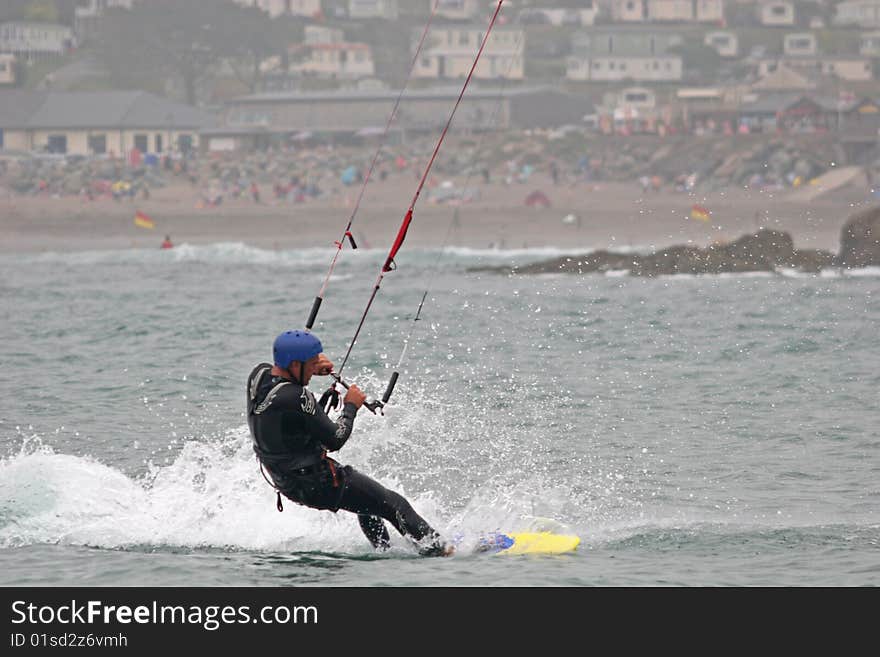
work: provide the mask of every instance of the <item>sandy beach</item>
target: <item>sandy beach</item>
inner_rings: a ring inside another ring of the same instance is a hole
[[[538,174],[526,184],[480,184],[480,200],[460,206],[457,222],[451,205],[437,204],[425,196],[419,200],[407,244],[425,247],[448,245],[478,248],[523,248],[556,247],[576,251],[589,248],[658,247],[690,242],[700,245],[729,240],[762,226],[790,232],[797,248],[838,249],[840,230],[849,215],[868,204],[868,192],[857,185],[807,201],[788,190],[773,192],[738,189],[692,194],[667,190],[644,193],[636,183],[586,183],[553,185],[548,176]],[[242,242],[256,247],[285,249],[331,245],[340,235],[351,215],[358,190],[355,186],[333,190],[321,199],[295,204],[272,200],[257,204],[245,199],[234,199],[212,208],[199,208],[194,188],[179,183],[155,191],[147,201],[84,200],[77,197],[56,198],[0,196],[0,252],[33,252],[158,247],[166,233],[175,243],[204,244],[220,242]],[[371,181],[352,228],[361,246],[384,248],[390,245],[416,186],[409,179]],[[549,208],[526,208],[524,198],[537,188],[545,192],[553,205]],[[155,230],[136,228],[132,219],[137,209],[154,218]],[[690,208],[697,203],[711,210],[711,221],[703,222],[690,218]]]

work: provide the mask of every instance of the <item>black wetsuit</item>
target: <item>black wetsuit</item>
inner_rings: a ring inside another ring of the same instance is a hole
[[[334,423],[317,404],[313,394],[294,381],[271,375],[272,365],[264,363],[255,367],[248,378],[247,389],[248,422],[257,456],[279,493],[293,501],[315,509],[335,511],[342,509],[358,514],[361,528],[374,547],[387,548],[390,539],[382,519],[388,520],[402,534],[417,542],[421,553],[430,555],[442,552],[443,546],[439,536],[403,497],[349,466],[341,466],[325,452],[339,450],[350,437],[357,409],[354,404],[346,403],[338,420]]]

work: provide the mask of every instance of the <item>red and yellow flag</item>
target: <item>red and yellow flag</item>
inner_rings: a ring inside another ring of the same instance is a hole
[[[136,211],[134,219],[134,224],[139,227],[149,229],[154,229],[155,225],[154,221],[149,216],[144,213],[140,211]]]
[[[710,210],[700,205],[692,205],[690,217],[693,219],[700,221],[707,222],[711,219],[711,214]]]

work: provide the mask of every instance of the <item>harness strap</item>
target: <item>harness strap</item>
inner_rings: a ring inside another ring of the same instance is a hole
[[[283,512],[283,506],[281,498],[281,494],[280,489],[276,486],[274,482],[269,479],[266,475],[263,467],[263,463],[257,458],[261,474],[266,481],[271,486],[276,490],[277,499],[276,502],[276,507],[279,512]]]
[[[330,469],[332,475],[333,485],[334,488],[339,488],[340,484],[339,479],[337,472],[336,463],[332,458],[327,457],[326,450],[321,457],[327,462]]]

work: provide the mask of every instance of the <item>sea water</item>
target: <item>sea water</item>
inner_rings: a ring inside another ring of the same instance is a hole
[[[514,276],[468,272],[472,266],[531,263],[558,251],[404,250],[384,282],[343,375],[378,397],[408,344],[397,389],[383,417],[360,411],[351,441],[335,456],[402,494],[443,534],[474,541],[483,532],[549,528],[578,534],[583,542],[576,553],[546,557],[459,554],[451,559],[422,559],[396,534],[390,552],[374,554],[351,514],[314,511],[288,501],[282,514],[255,461],[245,420],[245,380],[253,365],[271,359],[271,340],[283,329],[302,327],[327,271],[333,250],[266,251],[240,244],[182,245],[174,249],[0,255],[0,585],[318,585],[322,586],[425,585],[880,585],[880,270],[828,271],[818,275],[677,276],[642,279],[619,275]],[[338,368],[386,255],[380,250],[345,251],[331,281],[315,329]],[[327,381],[314,378],[310,389],[320,395]],[[425,291],[428,297],[418,322],[412,321]]]

